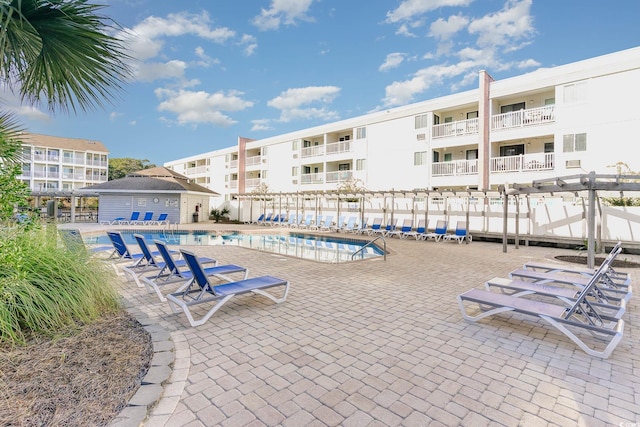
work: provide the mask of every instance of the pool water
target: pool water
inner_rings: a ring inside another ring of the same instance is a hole
[[[382,249],[374,245],[363,248],[367,241],[347,238],[307,235],[298,233],[280,234],[251,234],[231,233],[219,234],[202,231],[174,231],[170,232],[154,231],[135,231],[123,230],[121,232],[127,244],[137,245],[133,237],[134,233],[143,235],[149,244],[155,239],[164,241],[171,245],[185,246],[194,245],[228,245],[237,246],[310,260],[328,263],[339,263],[381,257],[383,253]],[[106,235],[86,237],[86,244],[109,244],[110,242]]]

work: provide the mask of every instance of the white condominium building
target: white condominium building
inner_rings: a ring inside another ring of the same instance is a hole
[[[25,133],[21,136],[22,148],[22,173],[17,178],[26,183],[33,192],[42,195],[53,192],[69,192],[87,186],[108,181],[108,151],[101,142],[81,139],[56,137],[45,135]]]
[[[258,140],[242,138],[227,148],[168,162],[165,166],[220,194],[229,201],[237,194],[250,193],[259,187],[270,192],[307,192],[337,190],[342,182],[354,180],[369,191],[428,189],[432,190],[465,189],[491,190],[505,183],[529,183],[534,180],[587,173],[616,174],[615,165],[624,162],[633,170],[640,170],[637,144],[640,125],[640,108],[636,104],[640,98],[640,47],[569,64],[540,70],[496,82],[486,70],[479,73],[479,88],[442,97]]]

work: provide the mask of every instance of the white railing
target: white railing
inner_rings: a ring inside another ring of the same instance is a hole
[[[260,185],[261,181],[261,179],[259,178],[251,178],[245,180],[245,187],[249,188],[250,187],[256,187]]]
[[[207,167],[205,166],[198,166],[194,167],[186,168],[185,175],[192,175],[206,173],[207,171]]]
[[[432,129],[432,138],[438,138],[474,134],[478,133],[478,118],[474,118],[448,123],[434,125]]]
[[[445,176],[466,175],[477,174],[478,170],[478,163],[477,159],[472,160],[465,160],[442,162],[432,163],[432,176]]]
[[[306,157],[319,156],[324,155],[324,145],[319,145],[315,146],[305,147],[301,149],[301,157]]]
[[[341,171],[327,172],[326,175],[326,181],[327,183],[334,182],[342,182],[350,180],[353,176],[353,172],[349,170],[349,171],[344,170],[346,171]]]
[[[238,187],[238,180],[231,180],[230,182],[229,180],[228,187],[231,189],[237,189]]]
[[[515,172],[524,171],[547,170],[554,170],[554,153],[536,153],[534,154],[521,155],[515,156],[495,157],[490,159],[490,172]]]
[[[238,161],[237,159],[235,160],[231,160],[229,163],[229,167],[233,169],[238,168]]]
[[[322,173],[311,173],[307,174],[302,174],[301,177],[301,184],[322,184],[324,181],[324,174]]]
[[[85,164],[85,160],[84,157],[79,156],[75,156],[77,157],[74,157],[74,161],[73,162],[74,164],[83,165]]]
[[[261,162],[262,158],[263,157],[259,155],[257,156],[246,157],[245,165],[248,166],[259,165]]]
[[[326,149],[326,155],[333,154],[347,152],[351,151],[350,146],[350,141],[342,141],[340,142],[327,144]]]
[[[515,128],[534,125],[538,125],[555,121],[555,106],[552,105],[541,107],[500,114],[492,116],[491,121],[491,130],[497,130]]]

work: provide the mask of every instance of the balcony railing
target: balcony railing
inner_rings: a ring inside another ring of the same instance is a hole
[[[478,133],[478,118],[474,118],[448,123],[434,125],[432,129],[432,138],[439,138],[474,134]]]
[[[324,145],[317,145],[315,146],[305,147],[301,149],[301,157],[306,157],[319,156],[324,155]]]
[[[194,167],[190,167],[186,169],[185,174],[186,175],[192,175],[206,173],[207,171],[207,167],[205,166],[198,166]]]
[[[234,160],[229,161],[229,167],[234,169],[237,168],[238,168],[238,160],[236,159]]]
[[[310,173],[308,174],[302,174],[301,177],[301,184],[322,184],[324,181],[324,173]]]
[[[233,189],[237,189],[238,187],[238,180],[230,180],[228,184],[228,188]]]
[[[252,187],[257,187],[260,185],[261,181],[261,179],[259,178],[251,178],[245,180],[245,187],[250,188],[248,187],[254,188]]]
[[[349,170],[349,171],[344,170],[346,171],[341,171],[327,172],[326,175],[326,181],[327,183],[334,182],[342,182],[350,180],[353,176],[353,172]]]
[[[350,141],[342,141],[340,142],[327,144],[326,149],[326,155],[347,152],[351,151],[351,148]]]
[[[447,176],[466,175],[477,174],[478,170],[478,162],[476,158],[472,160],[463,160],[442,162],[432,163],[432,176]]]
[[[534,154],[512,156],[496,157],[490,159],[490,171],[499,173],[504,172],[537,171],[536,170],[554,170],[554,153],[536,153]]]
[[[262,158],[262,156],[258,155],[259,156],[255,156],[247,157],[245,163],[246,166],[250,166],[257,165],[261,164]]]
[[[542,107],[535,108],[500,114],[492,116],[491,121],[491,130],[498,130],[536,125],[554,122],[555,120],[555,105],[550,105]]]

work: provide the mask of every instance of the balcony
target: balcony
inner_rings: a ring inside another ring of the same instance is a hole
[[[322,184],[324,181],[324,173],[310,173],[308,174],[302,174],[301,177],[301,184]]]
[[[237,189],[238,187],[238,180],[231,180],[230,182],[229,180],[228,187],[230,189]]]
[[[341,171],[326,172],[326,182],[331,183],[342,182],[347,181],[353,178],[353,171],[349,170],[343,170]]]
[[[446,123],[442,124],[434,125],[432,129],[432,138],[436,139],[439,138],[476,134],[478,133],[478,118],[473,118],[459,121]]]
[[[326,154],[328,155],[346,152],[350,152],[351,150],[350,146],[351,148],[350,142],[352,141],[343,141],[335,143],[330,143],[326,145]]]
[[[195,167],[190,167],[186,169],[185,174],[186,175],[194,175],[203,174],[207,173],[207,166],[197,166]]]
[[[308,157],[319,156],[324,155],[325,151],[324,149],[324,145],[318,145],[314,146],[311,146],[302,148],[301,151],[301,157],[303,158]]]
[[[550,170],[554,169],[554,153],[535,153],[531,154],[513,156],[495,157],[490,159],[490,171],[493,173],[503,173],[529,171]]]
[[[248,157],[246,158],[245,165],[248,166],[260,165],[262,161],[262,156],[258,155],[259,156],[254,156]]]
[[[447,176],[470,175],[477,174],[478,168],[478,162],[477,158],[472,160],[462,160],[442,162],[432,163],[432,176]]]
[[[555,121],[555,104],[542,107],[529,109],[500,114],[492,116],[491,121],[491,130],[502,130],[551,123]]]
[[[238,160],[236,159],[234,160],[230,160],[229,163],[229,168],[233,169],[237,169],[238,167]]]
[[[261,178],[250,178],[245,180],[245,187],[248,188],[253,188],[258,187],[261,183]]]

